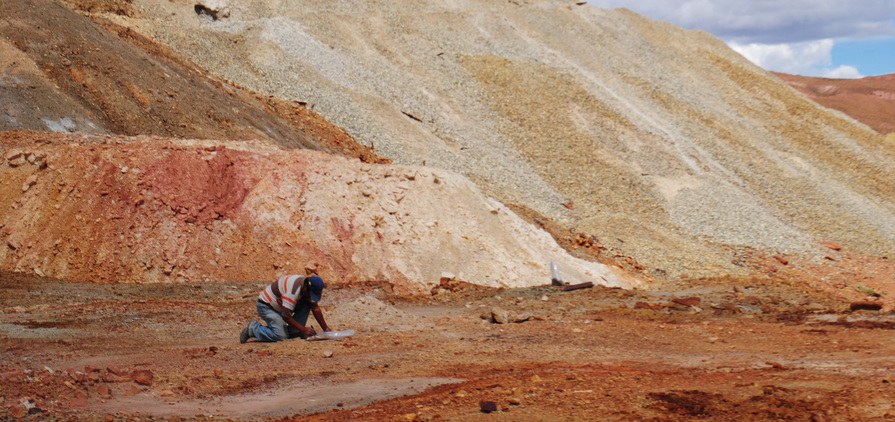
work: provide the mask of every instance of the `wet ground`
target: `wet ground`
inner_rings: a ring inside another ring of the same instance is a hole
[[[483,288],[456,282],[447,283],[432,296],[402,297],[390,295],[386,286],[326,291],[323,306],[333,328],[357,330],[351,338],[313,342],[294,340],[274,344],[237,342],[239,330],[254,316],[253,301],[263,282],[228,282],[168,285],[120,285],[68,283],[3,274],[0,278],[0,352],[0,418],[34,420],[580,420],[775,420],[842,421],[895,419],[895,342],[892,335],[895,315],[886,310],[851,310],[853,304],[798,285],[777,281],[694,280],[684,285],[653,286],[654,291],[630,291],[597,287],[568,291],[552,286],[507,290]]]

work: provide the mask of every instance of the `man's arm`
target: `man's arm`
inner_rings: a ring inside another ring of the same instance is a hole
[[[293,315],[293,311],[289,310],[284,307],[281,315],[286,323],[290,326],[300,331],[306,336],[312,336],[316,334],[316,331],[311,327],[307,327],[299,323],[294,319]],[[324,326],[322,322],[320,326]],[[316,318],[316,312],[315,315]]]
[[[333,331],[326,323],[321,309],[318,304],[314,304],[311,310],[314,316],[318,323],[322,328],[326,332]]]

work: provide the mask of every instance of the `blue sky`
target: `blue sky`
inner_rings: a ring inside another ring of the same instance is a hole
[[[623,7],[657,20],[667,21],[686,28],[703,30],[713,34],[752,61],[769,70],[811,76],[850,78],[895,73],[895,0],[686,0],[588,0],[591,5],[606,8]]]

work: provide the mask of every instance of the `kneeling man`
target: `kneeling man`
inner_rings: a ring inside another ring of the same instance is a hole
[[[325,321],[322,311],[318,305],[325,285],[322,279],[318,276],[287,275],[280,278],[269,285],[260,293],[256,304],[258,315],[266,322],[266,326],[256,321],[251,322],[240,332],[240,342],[245,343],[251,338],[256,338],[263,342],[275,342],[297,337],[306,338],[313,336],[317,332],[311,327],[306,326],[309,313],[313,313],[316,320],[324,331],[332,331]]]

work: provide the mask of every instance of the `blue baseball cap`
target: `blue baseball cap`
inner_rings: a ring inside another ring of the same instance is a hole
[[[308,284],[310,296],[310,302],[316,303],[320,301],[325,284],[322,278],[316,275],[307,278],[306,280]]]

